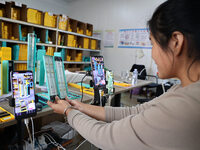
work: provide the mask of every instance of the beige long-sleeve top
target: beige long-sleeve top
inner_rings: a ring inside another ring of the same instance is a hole
[[[149,102],[135,107],[127,108],[123,108],[105,107],[106,115],[106,122],[96,120],[84,114],[79,111],[75,110],[70,111],[68,115],[68,121],[70,125],[74,128],[86,139],[98,147],[102,149],[111,150],[149,150],[153,149],[158,150],[200,150],[200,81],[199,81],[182,88],[179,84],[171,88],[168,92],[157,98]]]

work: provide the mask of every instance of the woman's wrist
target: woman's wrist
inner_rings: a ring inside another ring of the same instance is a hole
[[[70,105],[68,105],[64,110],[63,114],[65,115],[69,115],[68,114],[72,109],[73,107]]]
[[[72,108],[70,108],[66,111],[65,115],[67,116],[70,111],[72,111]]]

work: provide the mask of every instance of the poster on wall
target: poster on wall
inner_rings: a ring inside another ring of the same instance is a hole
[[[114,46],[114,45],[115,31],[113,30],[105,30],[104,35],[104,47],[107,48],[113,48]]]
[[[152,49],[152,47],[151,43],[149,39],[149,29],[147,28],[138,28],[136,29],[120,29],[119,32],[119,39],[118,48],[135,48],[148,49]]]
[[[102,31],[100,30],[94,30],[93,33],[93,37],[97,38],[98,39],[102,39]]]

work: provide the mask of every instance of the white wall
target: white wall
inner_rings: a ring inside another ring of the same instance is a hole
[[[103,30],[101,31],[113,29],[116,31],[114,48],[106,48],[102,47],[102,53],[105,59],[105,66],[114,71],[115,74],[120,74],[121,70],[128,70],[131,68],[132,64],[136,63],[145,64],[149,73],[154,74],[157,72],[156,67],[154,63],[151,58],[151,50],[147,50],[123,48],[118,48],[118,33],[119,29],[138,28],[142,28],[146,27],[146,23],[151,16],[156,7],[161,3],[166,0],[77,0],[69,3],[69,7],[67,12],[70,17],[80,20],[84,22],[88,22],[93,24],[95,30]],[[143,51],[145,56],[139,60],[137,57],[137,51]]]
[[[43,11],[46,11],[51,12],[57,14],[66,14],[68,9],[68,2],[64,0],[3,0],[6,1],[14,1],[18,3],[26,4],[28,7],[36,9]]]

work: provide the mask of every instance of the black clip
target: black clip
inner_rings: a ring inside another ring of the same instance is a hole
[[[14,107],[15,105],[15,100],[16,99],[13,98],[9,99],[9,105],[10,107]]]

